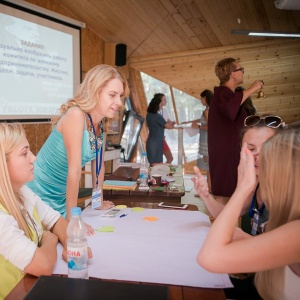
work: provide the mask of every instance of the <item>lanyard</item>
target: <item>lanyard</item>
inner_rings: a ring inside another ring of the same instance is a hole
[[[258,209],[255,207],[257,200],[257,192],[259,185],[259,183],[256,188],[255,192],[253,196],[252,202],[250,206],[249,212],[249,216],[252,218],[254,215],[254,213],[258,213],[260,215],[262,214],[265,208],[265,206],[263,202],[262,205],[260,209]]]
[[[102,164],[102,157],[103,141],[102,143],[102,147],[100,144],[100,149],[98,147],[98,140],[96,134],[95,127],[94,127],[92,119],[90,114],[89,113],[87,114],[91,123],[92,128],[94,136],[95,136],[95,140],[96,156],[96,187],[98,187],[98,176],[99,176]],[[100,163],[99,165],[98,155],[98,151],[100,150]],[[103,139],[103,136],[100,137]],[[103,134],[102,132],[101,134]]]

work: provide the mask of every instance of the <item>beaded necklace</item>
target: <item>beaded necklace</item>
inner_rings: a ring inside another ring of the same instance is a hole
[[[97,143],[100,149],[103,143],[104,126],[102,122],[101,121],[98,125],[99,129],[99,135],[96,137],[94,133],[93,126],[91,122],[90,120],[88,129],[89,135],[89,139],[91,150],[95,151],[96,149]]]

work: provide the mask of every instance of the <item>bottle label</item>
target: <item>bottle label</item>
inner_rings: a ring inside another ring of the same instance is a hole
[[[68,261],[69,277],[76,278],[87,278],[88,274],[87,275],[88,260],[87,246],[81,247],[71,247],[67,246]]]
[[[147,179],[148,178],[148,174],[146,173],[141,173],[140,176],[141,179]]]

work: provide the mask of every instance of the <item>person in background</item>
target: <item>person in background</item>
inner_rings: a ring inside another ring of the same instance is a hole
[[[209,167],[211,178],[211,189],[213,194],[217,201],[225,204],[234,191],[237,183],[237,169],[239,161],[240,146],[239,139],[239,134],[244,121],[247,116],[246,111],[240,106],[250,95],[263,87],[263,81],[259,80],[255,81],[250,87],[241,92],[235,92],[236,87],[243,83],[243,79],[244,69],[236,59],[230,58],[226,58],[219,61],[215,67],[215,72],[220,81],[220,85],[214,88],[214,94],[210,106],[208,124],[208,145]]]
[[[202,171],[206,172],[209,191],[211,191],[211,187],[209,167],[208,148],[207,142],[207,138],[209,107],[214,93],[210,90],[206,89],[201,92],[200,97],[201,102],[205,109],[202,114],[200,118],[192,121],[186,121],[181,123],[183,124],[192,123],[192,128],[199,128],[199,143],[197,163],[197,167]],[[195,194],[196,197],[199,197],[199,194]]]
[[[146,148],[148,160],[151,165],[157,163],[163,163],[163,153],[164,133],[164,129],[173,129],[175,122],[165,120],[162,115],[157,112],[160,110],[160,105],[162,101],[162,97],[158,96],[158,98],[156,93],[148,106],[147,111],[146,120],[149,131],[149,134],[146,143]]]
[[[0,193],[0,299],[4,299],[7,295],[23,277],[27,273],[36,276],[47,275],[51,275],[57,259],[57,252],[56,247],[59,240],[64,245],[64,258],[66,261],[66,230],[68,222],[61,215],[46,204],[24,184],[33,179],[34,168],[33,164],[35,157],[30,150],[29,144],[27,140],[21,124],[9,123],[0,123],[0,157],[1,163],[0,174],[1,174]]]
[[[170,121],[169,117],[166,111],[166,109],[164,109],[164,105],[165,107],[167,102],[165,95],[161,93],[158,93],[154,95],[154,97],[161,98],[161,101],[159,107],[159,112],[157,112],[163,116],[163,117],[167,122]],[[163,148],[163,154],[166,158],[166,162],[167,164],[171,164],[173,160],[173,156],[169,147],[166,141],[166,137],[164,135]]]
[[[127,82],[123,74],[113,67],[108,65],[98,65],[87,72],[74,97],[60,107],[60,115],[53,119],[54,126],[50,135],[38,153],[35,165],[35,178],[27,185],[44,201],[69,220],[71,216],[70,213],[71,208],[77,206],[78,192],[82,169],[88,161],[92,161],[92,169],[93,185],[94,189],[98,187],[102,199],[102,188],[104,177],[104,162],[103,158],[105,149],[105,121],[114,117],[122,105],[122,99],[130,94]],[[107,209],[113,206],[113,202],[103,201],[100,209]],[[88,235],[94,232],[91,226],[87,225]]]
[[[259,162],[260,167],[259,178],[261,193],[265,205],[269,212],[269,221],[265,233],[257,236],[241,239],[234,239],[234,234],[237,222],[244,205],[253,192],[257,184],[254,157],[245,142],[242,147],[239,168],[239,177],[236,189],[229,201],[212,225],[197,258],[198,263],[208,271],[218,273],[228,273],[257,272],[255,276],[255,284],[260,295],[264,299],[299,299],[300,291],[300,241],[299,237],[300,227],[300,139],[300,130],[291,128],[283,131],[275,135],[264,144],[260,153]]]
[[[257,113],[256,107],[253,104],[251,97],[248,97],[242,104],[243,109],[246,111],[247,116],[254,115],[258,114]],[[244,87],[240,86],[239,86],[235,89],[235,93],[236,92],[244,91],[245,89]]]

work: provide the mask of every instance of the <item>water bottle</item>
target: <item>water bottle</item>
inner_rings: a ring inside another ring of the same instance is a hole
[[[140,173],[139,178],[140,184],[140,188],[145,188],[145,189],[149,188],[148,184],[149,168],[149,163],[147,157],[147,153],[143,151],[140,164]]]
[[[68,267],[68,277],[73,278],[88,279],[88,246],[86,236],[86,228],[84,223],[81,217],[81,207],[73,207],[71,210],[71,218],[67,228],[67,245]]]

